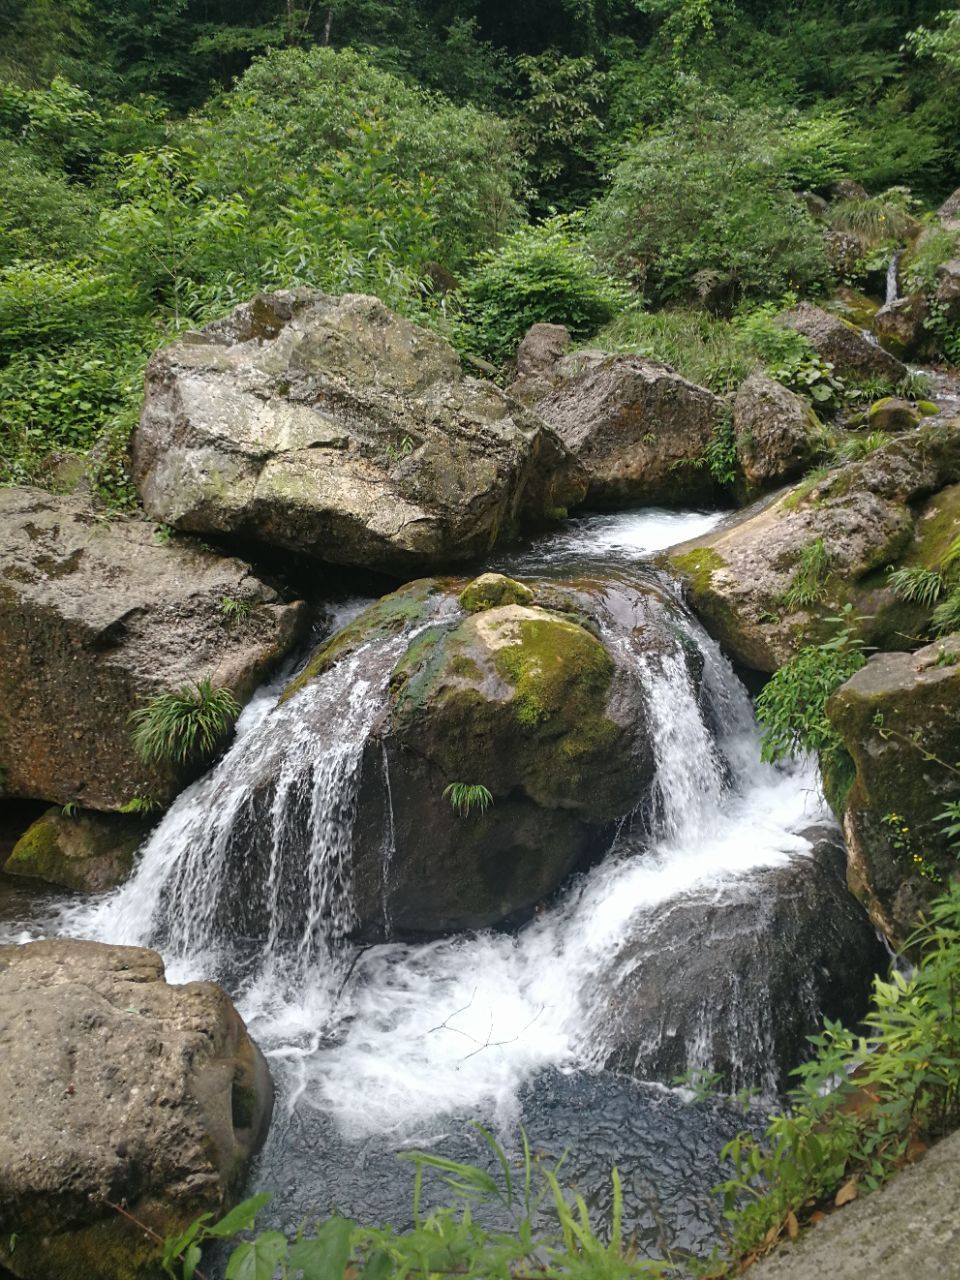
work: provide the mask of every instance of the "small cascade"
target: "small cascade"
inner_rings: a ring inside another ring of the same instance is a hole
[[[385,709],[387,684],[394,665],[416,630],[411,627],[401,634],[362,647],[276,706],[278,687],[249,707],[238,724],[236,741],[217,765],[179,797],[147,842],[132,880],[91,911],[82,907],[72,914],[71,931],[131,944],[159,946],[175,971],[221,976],[245,967],[278,968],[291,984],[329,960],[354,923],[351,889],[351,855],[361,760],[370,732]]]
[[[893,254],[887,267],[885,305],[890,306],[898,300],[899,296],[898,273],[899,265],[903,252],[902,248]]]

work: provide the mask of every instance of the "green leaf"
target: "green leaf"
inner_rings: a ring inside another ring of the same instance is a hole
[[[395,1269],[393,1259],[385,1250],[378,1250],[371,1254],[357,1280],[388,1280],[393,1274]]]
[[[329,1219],[318,1231],[314,1237],[296,1242],[290,1252],[290,1267],[303,1272],[303,1280],[340,1280],[350,1257],[351,1241],[354,1225],[350,1220],[335,1216]]]
[[[272,1198],[271,1193],[260,1193],[241,1202],[215,1224],[207,1229],[207,1234],[217,1238],[228,1238],[242,1231],[251,1229],[259,1212]]]
[[[282,1233],[273,1231],[264,1233],[251,1242],[242,1244],[234,1250],[229,1260],[225,1275],[225,1280],[273,1280],[276,1267],[287,1256],[288,1244],[287,1239]]]

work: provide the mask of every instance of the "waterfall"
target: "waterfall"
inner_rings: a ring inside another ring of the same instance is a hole
[[[898,273],[899,263],[902,256],[903,250],[899,249],[892,256],[887,267],[885,305],[890,306],[899,299]]]
[[[737,880],[749,896],[749,878],[810,848],[795,831],[819,812],[808,773],[762,766],[749,698],[726,658],[678,602],[666,606],[676,642],[650,651],[643,629],[601,617],[603,640],[642,674],[656,769],[652,800],[644,823],[624,824],[610,856],[516,936],[491,933],[358,949],[351,942],[351,845],[364,747],[385,711],[391,670],[419,628],[370,640],[277,706],[275,687],[244,712],[234,744],[214,768],[179,797],[148,841],[131,881],[92,908],[75,909],[67,925],[73,934],[161,948],[173,979],[214,976],[228,982],[253,1033],[288,1079],[287,1096],[326,1110],[345,1134],[405,1132],[423,1120],[482,1106],[507,1115],[523,1082],[546,1067],[601,1066],[615,1048],[618,1026],[602,998],[634,965],[637,940],[678,903],[709,903]],[[709,1060],[712,1011],[706,1010],[683,1052],[691,1063]],[[385,865],[393,856],[393,833],[384,829]],[[648,1035],[676,1034],[651,1018]],[[763,1029],[750,1028],[749,1037],[764,1051]]]

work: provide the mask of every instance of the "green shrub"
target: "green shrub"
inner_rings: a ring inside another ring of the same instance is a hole
[[[834,691],[865,664],[863,645],[849,625],[854,620],[846,610],[840,617],[831,620],[837,628],[836,636],[827,642],[804,647],[774,674],[757,698],[757,716],[762,732],[761,748],[763,760],[772,762],[802,753],[831,752],[842,749],[840,741],[826,714],[826,703]]]
[[[736,1172],[722,1185],[726,1214],[732,1225],[731,1253],[736,1258],[785,1233],[795,1234],[799,1220],[816,1208],[843,1183],[871,1191],[902,1167],[911,1141],[928,1142],[960,1126],[960,885],[956,884],[929,908],[927,921],[907,945],[920,958],[909,979],[895,969],[889,982],[877,977],[863,1036],[828,1021],[822,1034],[810,1038],[817,1054],[796,1071],[802,1082],[790,1095],[788,1109],[773,1117],[762,1139],[743,1132],[723,1150]]]
[[[789,288],[818,291],[829,277],[822,232],[792,191],[788,174],[774,163],[776,122],[766,112],[738,108],[728,99],[705,93],[656,131],[629,145],[613,176],[608,194],[595,206],[590,218],[591,232],[601,254],[617,263],[651,298],[662,302],[696,296],[697,282],[705,274],[737,295],[750,298],[778,297]]]
[[[535,322],[566,324],[575,338],[586,338],[607,322],[626,301],[624,292],[595,260],[581,236],[581,218],[576,215],[556,215],[535,226],[524,227],[509,235],[497,249],[482,253],[460,291],[465,329],[465,340],[494,361],[503,361],[511,357],[527,329]]]
[[[208,676],[193,684],[156,695],[131,714],[133,743],[138,757],[145,763],[183,765],[191,761],[208,758],[217,748],[229,731],[240,712],[240,707],[231,691],[225,687],[214,688]]]
[[[493,804],[493,797],[490,791],[481,784],[470,784],[459,782],[454,782],[445,787],[442,794],[444,798],[448,799],[453,809],[461,817],[466,817],[475,810],[482,815]]]

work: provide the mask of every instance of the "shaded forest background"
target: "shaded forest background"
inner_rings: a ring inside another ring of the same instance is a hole
[[[214,318],[257,290],[296,284],[376,293],[397,309],[443,330],[464,351],[496,364],[508,358],[531,319],[562,319],[582,338],[604,327],[608,344],[659,354],[720,391],[736,385],[758,360],[776,361],[762,311],[790,296],[815,296],[839,285],[864,287],[960,179],[960,10],[942,10],[938,0],[800,0],[775,6],[741,0],[343,0],[0,0],[0,478],[39,482],[63,454],[87,457],[96,488],[113,506],[133,502],[122,463],[148,352],[174,332]],[[953,249],[932,225],[912,266],[916,288]],[[833,252],[815,200],[832,198]]]

